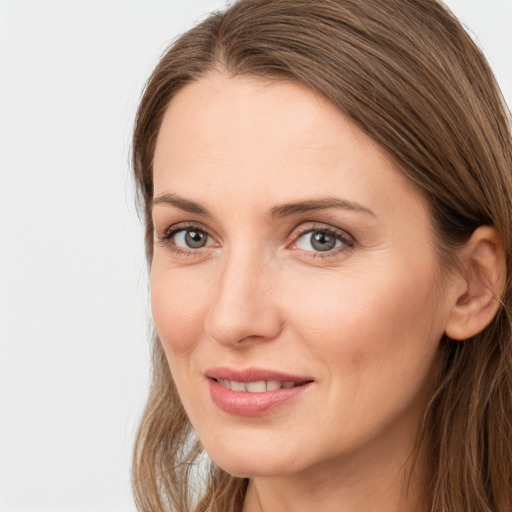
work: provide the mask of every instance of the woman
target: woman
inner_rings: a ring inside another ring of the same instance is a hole
[[[512,249],[512,150],[508,112],[486,61],[452,14],[437,0],[240,0],[223,13],[216,13],[174,42],[150,78],[138,114],[134,137],[134,168],[144,210],[155,334],[153,380],[134,455],[134,483],[139,510],[222,511],[436,511],[505,512],[512,508],[512,345],[510,324]],[[205,476],[196,467],[205,451],[213,461]]]

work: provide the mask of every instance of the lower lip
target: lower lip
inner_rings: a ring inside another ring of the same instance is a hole
[[[213,402],[222,410],[227,413],[240,416],[257,416],[271,411],[288,403],[292,400],[298,397],[308,389],[312,383],[308,383],[290,388],[283,388],[276,390],[256,393],[235,391],[226,388],[214,380],[208,378],[210,393]]]

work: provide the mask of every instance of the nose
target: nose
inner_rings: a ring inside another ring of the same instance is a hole
[[[210,310],[206,323],[206,328],[210,337],[220,344],[226,346],[238,346],[243,342],[270,341],[278,337],[282,329],[283,320],[277,303],[279,295],[271,263],[257,257],[241,254],[231,256],[224,261],[217,277],[217,281],[214,287]]]

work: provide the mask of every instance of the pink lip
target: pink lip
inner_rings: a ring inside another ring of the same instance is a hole
[[[250,368],[243,370],[237,370],[225,367],[220,367],[207,370],[206,375],[212,401],[222,410],[230,414],[241,416],[255,416],[269,412],[288,403],[293,399],[297,398],[309,388],[313,382],[312,378],[283,373],[270,370],[255,368]],[[290,382],[301,383],[301,385],[290,388],[281,388],[277,390],[256,393],[236,391],[225,388],[214,379],[227,379],[242,382],[269,381]]]
[[[308,376],[300,376],[267,369],[253,368],[247,368],[242,370],[229,368],[230,367],[218,367],[207,370],[204,374],[211,379],[227,379],[242,382],[269,381],[273,380],[283,382],[306,382],[314,380]]]

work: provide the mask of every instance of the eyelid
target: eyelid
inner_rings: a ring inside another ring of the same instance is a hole
[[[155,233],[155,239],[156,243],[168,248],[172,251],[178,254],[184,254],[192,256],[200,255],[198,254],[213,247],[210,244],[203,247],[195,249],[191,248],[189,249],[185,249],[174,244],[172,242],[176,234],[180,232],[190,230],[190,231],[195,230],[203,232],[212,240],[216,242],[216,238],[211,234],[210,230],[200,223],[192,221],[183,221],[171,225],[161,234]]]
[[[307,222],[300,225],[294,229],[289,237],[291,239],[284,248],[299,251],[309,257],[332,257],[353,248],[356,241],[354,237],[345,230],[341,229],[329,224],[316,222]],[[198,256],[215,247],[215,244],[219,245],[216,238],[209,229],[199,222],[191,221],[183,221],[171,225],[161,234],[155,233],[155,240],[161,245],[167,248],[176,254],[188,256]],[[294,247],[297,243],[299,239],[309,233],[315,232],[323,232],[335,237],[342,243],[343,246],[324,251],[307,250]],[[194,229],[205,233],[214,243],[196,249],[192,248],[188,249],[180,247],[172,243],[174,236],[180,232]]]
[[[331,257],[336,254],[346,251],[353,248],[356,242],[355,238],[346,231],[328,224],[314,222],[302,224],[292,232],[291,236],[292,240],[286,247],[293,250],[301,251],[313,257]],[[342,242],[343,246],[329,250],[324,252],[320,251],[309,251],[292,247],[294,246],[301,237],[309,233],[314,233],[319,232],[327,233],[335,237]]]

